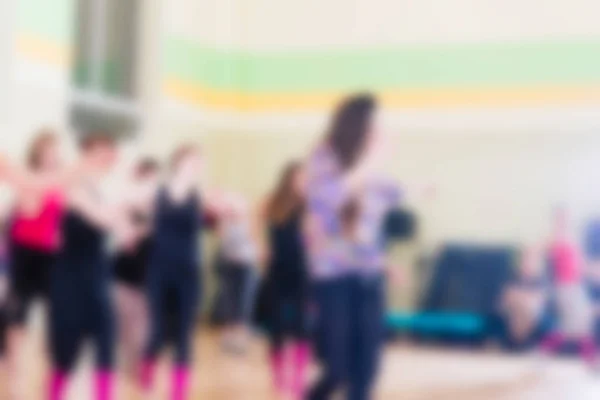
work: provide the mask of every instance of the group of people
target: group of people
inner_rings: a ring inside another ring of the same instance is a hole
[[[117,159],[117,145],[109,135],[102,133],[89,134],[80,140],[78,160],[69,168],[61,164],[58,136],[45,131],[35,139],[31,147],[25,169],[3,159],[0,173],[2,178],[15,192],[14,204],[5,221],[8,271],[8,287],[3,304],[6,332],[8,365],[13,396],[18,398],[25,372],[19,367],[23,333],[33,301],[40,297],[48,303],[48,346],[52,368],[49,380],[48,399],[63,399],[68,381],[84,342],[89,339],[94,343],[96,358],[95,392],[98,399],[111,399],[117,337],[121,338],[132,365],[145,389],[150,391],[155,363],[168,338],[173,341],[176,355],[173,373],[173,399],[183,399],[187,390],[192,336],[200,290],[198,230],[202,227],[203,212],[220,206],[211,194],[200,189],[201,155],[193,146],[182,146],[171,156],[168,177],[159,185],[159,165],[150,159],[141,161],[135,168],[133,180],[125,195],[117,202],[109,202],[100,185]],[[171,336],[166,338],[166,326]]]
[[[584,234],[581,241],[575,229],[576,224],[570,210],[563,205],[554,210],[550,239],[546,244],[533,244],[526,247],[522,253],[517,274],[514,280],[508,285],[502,298],[501,308],[506,318],[510,347],[517,349],[537,347],[542,355],[547,355],[575,345],[582,359],[593,369],[598,369],[598,351],[595,332],[600,316],[594,304],[597,298],[599,284],[597,264],[600,257],[600,248],[595,243],[594,235]]]
[[[399,200],[400,193],[392,181],[382,177],[380,166],[386,148],[377,124],[377,103],[371,95],[357,95],[344,100],[333,116],[326,136],[304,160],[288,164],[275,188],[255,214],[241,197],[205,188],[202,153],[193,145],[180,146],[171,156],[165,168],[149,157],[136,163],[128,186],[120,192],[118,201],[108,201],[101,186],[117,159],[118,147],[112,136],[101,132],[82,135],[77,159],[68,166],[62,163],[59,138],[51,132],[43,132],[32,142],[25,167],[0,156],[0,178],[15,194],[14,204],[5,214],[1,269],[3,275],[2,330],[11,385],[18,388],[27,374],[19,363],[26,323],[33,301],[39,298],[47,302],[49,358],[51,362],[47,399],[62,400],[84,341],[92,341],[95,351],[95,399],[112,399],[117,346],[126,353],[124,371],[134,378],[144,392],[152,394],[157,357],[168,342],[174,349],[171,383],[171,400],[188,399],[194,335],[202,291],[202,248],[198,232],[216,226],[222,256],[236,292],[254,264],[265,264],[271,314],[269,326],[274,387],[283,397],[297,399],[328,399],[342,387],[350,400],[371,399],[383,337],[384,283],[388,265],[382,232],[385,215]],[[306,372],[317,342],[322,373],[313,386],[307,389]],[[248,313],[241,304],[231,308],[234,333]]]

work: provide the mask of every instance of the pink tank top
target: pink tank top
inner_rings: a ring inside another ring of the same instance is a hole
[[[578,253],[576,246],[566,241],[557,241],[552,245],[551,252],[552,262],[554,269],[555,281],[560,284],[567,284],[576,283],[580,281],[582,277],[581,264],[581,259]]]
[[[38,214],[33,216],[26,215],[18,210],[15,217],[11,233],[12,238],[15,243],[43,251],[54,252],[59,248],[61,240],[60,233],[61,220],[65,204],[64,196],[59,191],[54,191],[48,193],[45,197]]]

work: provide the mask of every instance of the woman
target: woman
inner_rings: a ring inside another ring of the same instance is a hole
[[[500,310],[503,317],[506,334],[505,343],[512,349],[524,349],[535,343],[539,342],[540,336],[544,334],[544,315],[546,310],[547,296],[547,279],[543,252],[539,246],[533,245],[526,247],[520,257],[519,268],[515,277],[502,292]]]
[[[375,122],[376,102],[370,95],[360,95],[345,100],[334,115],[329,132],[322,144],[312,153],[307,166],[307,242],[309,253],[310,274],[314,284],[320,346],[322,350],[322,375],[310,391],[308,398],[312,400],[329,399],[341,386],[346,386],[349,400],[366,400],[371,397],[378,367],[383,336],[383,324],[385,307],[384,278],[386,263],[383,224],[386,214],[399,201],[399,193],[395,185],[388,183],[377,174],[376,167],[382,156],[381,143]]]
[[[105,134],[94,134],[83,139],[80,146],[82,159],[96,159],[97,170],[71,188],[67,196],[68,207],[62,219],[63,245],[51,274],[50,305],[50,336],[53,370],[49,391],[49,400],[64,400],[67,381],[75,365],[84,340],[91,339],[95,346],[96,354],[95,392],[97,400],[112,399],[115,338],[113,311],[110,296],[110,257],[106,247],[107,233],[114,233],[121,242],[135,233],[122,209],[109,206],[103,201],[99,183],[115,162],[116,150],[113,140]]]
[[[249,333],[248,327],[256,289],[258,257],[257,245],[252,224],[252,219],[248,211],[248,207],[244,199],[238,196],[229,195],[219,223],[218,235],[219,239],[219,255],[223,289],[224,296],[226,300],[225,306],[223,342],[224,349],[236,353],[243,353]]]
[[[65,205],[64,191],[89,169],[83,160],[70,168],[63,168],[60,154],[58,137],[52,130],[42,130],[33,141],[28,150],[26,170],[19,168],[1,159],[1,175],[16,193],[16,203],[9,235],[11,268],[8,297],[6,307],[8,330],[7,336],[8,344],[9,372],[13,375],[10,380],[14,397],[19,397],[22,384],[21,380],[20,353],[24,329],[32,302],[37,299],[47,300],[49,293],[51,272],[61,245],[60,223]]]
[[[172,389],[171,400],[181,400],[187,398],[189,369],[191,359],[193,334],[201,292],[201,278],[199,267],[201,260],[201,248],[198,236],[203,224],[203,208],[211,209],[215,216],[219,214],[218,199],[201,190],[199,186],[199,176],[203,171],[201,154],[195,146],[185,145],[175,151],[170,161],[171,173],[166,183],[157,194],[154,207],[153,246],[150,257],[147,280],[149,301],[150,332],[145,354],[145,361],[142,373],[142,386],[147,391],[151,391],[156,360],[166,341],[166,320],[174,314],[172,330],[175,352],[175,365],[172,371]]]
[[[145,287],[147,266],[152,244],[151,219],[151,202],[142,200],[148,197],[147,192],[154,193],[159,183],[160,168],[158,162],[150,158],[145,158],[138,162],[133,173],[133,179],[128,188],[130,197],[124,206],[126,214],[135,230],[133,241],[128,241],[117,244],[118,249],[114,262],[114,274],[116,282],[115,292],[116,308],[118,323],[119,338],[128,372],[135,374],[141,360],[146,339],[148,322],[147,313],[147,303]]]
[[[549,252],[556,304],[559,320],[559,329],[549,334],[541,343],[543,353],[550,353],[556,350],[568,339],[578,343],[582,359],[593,368],[597,368],[597,351],[593,336],[593,311],[585,286],[584,262],[577,244],[573,241],[572,222],[567,210],[561,207],[555,211],[553,236],[549,248]]]
[[[261,213],[261,221],[265,222],[268,228],[268,242],[265,252],[268,256],[267,284],[270,291],[269,299],[272,311],[270,331],[271,337],[271,365],[276,390],[283,396],[290,395],[295,399],[304,399],[306,371],[310,357],[309,330],[309,288],[304,245],[302,238],[302,225],[304,210],[304,175],[301,165],[297,162],[291,162],[284,170],[275,189],[267,199]],[[285,340],[290,340],[293,374],[291,380],[287,380],[285,372],[287,369],[284,348]]]

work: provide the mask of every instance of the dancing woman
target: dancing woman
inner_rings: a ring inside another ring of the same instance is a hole
[[[309,343],[309,310],[310,294],[304,242],[302,235],[302,227],[305,207],[304,194],[304,172],[299,162],[292,162],[285,167],[276,187],[266,200],[260,219],[265,223],[268,231],[265,253],[268,258],[267,280],[270,293],[269,299],[272,311],[270,331],[272,372],[276,390],[283,395],[289,395],[299,400],[304,398],[307,365],[310,360],[311,347]],[[287,360],[284,343],[290,341],[291,358],[293,374],[291,379],[286,379]]]
[[[377,174],[377,165],[382,155],[381,137],[376,122],[377,103],[370,95],[360,95],[345,100],[335,113],[328,135],[312,154],[307,165],[307,207],[306,242],[308,246],[310,273],[314,288],[323,371],[320,378],[310,391],[308,398],[312,400],[328,400],[339,387],[346,387],[348,400],[370,400],[377,373],[383,337],[383,324],[385,308],[385,270],[387,263],[385,251],[383,223],[388,211],[399,202],[399,192],[396,186]]]
[[[170,328],[175,349],[175,364],[172,371],[172,400],[187,399],[190,363],[192,358],[192,346],[194,329],[201,293],[202,282],[200,270],[202,251],[199,236],[203,223],[203,210],[209,210],[215,215],[219,214],[220,206],[218,197],[202,189],[200,176],[203,172],[203,160],[199,149],[190,145],[180,146],[173,154],[170,163],[170,173],[166,182],[156,195],[154,207],[153,244],[149,262],[147,284],[149,307],[150,330],[142,376],[142,386],[148,392],[152,390],[156,360],[167,341],[167,320],[174,316]]]

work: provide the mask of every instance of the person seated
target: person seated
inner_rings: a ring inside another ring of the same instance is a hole
[[[543,250],[536,246],[529,246],[523,252],[520,257],[519,267],[515,277],[504,290],[501,300],[501,313],[504,320],[506,340],[509,347],[517,348],[526,348],[534,344],[541,335],[544,328],[544,317],[547,301],[547,286],[545,270],[545,262]]]

